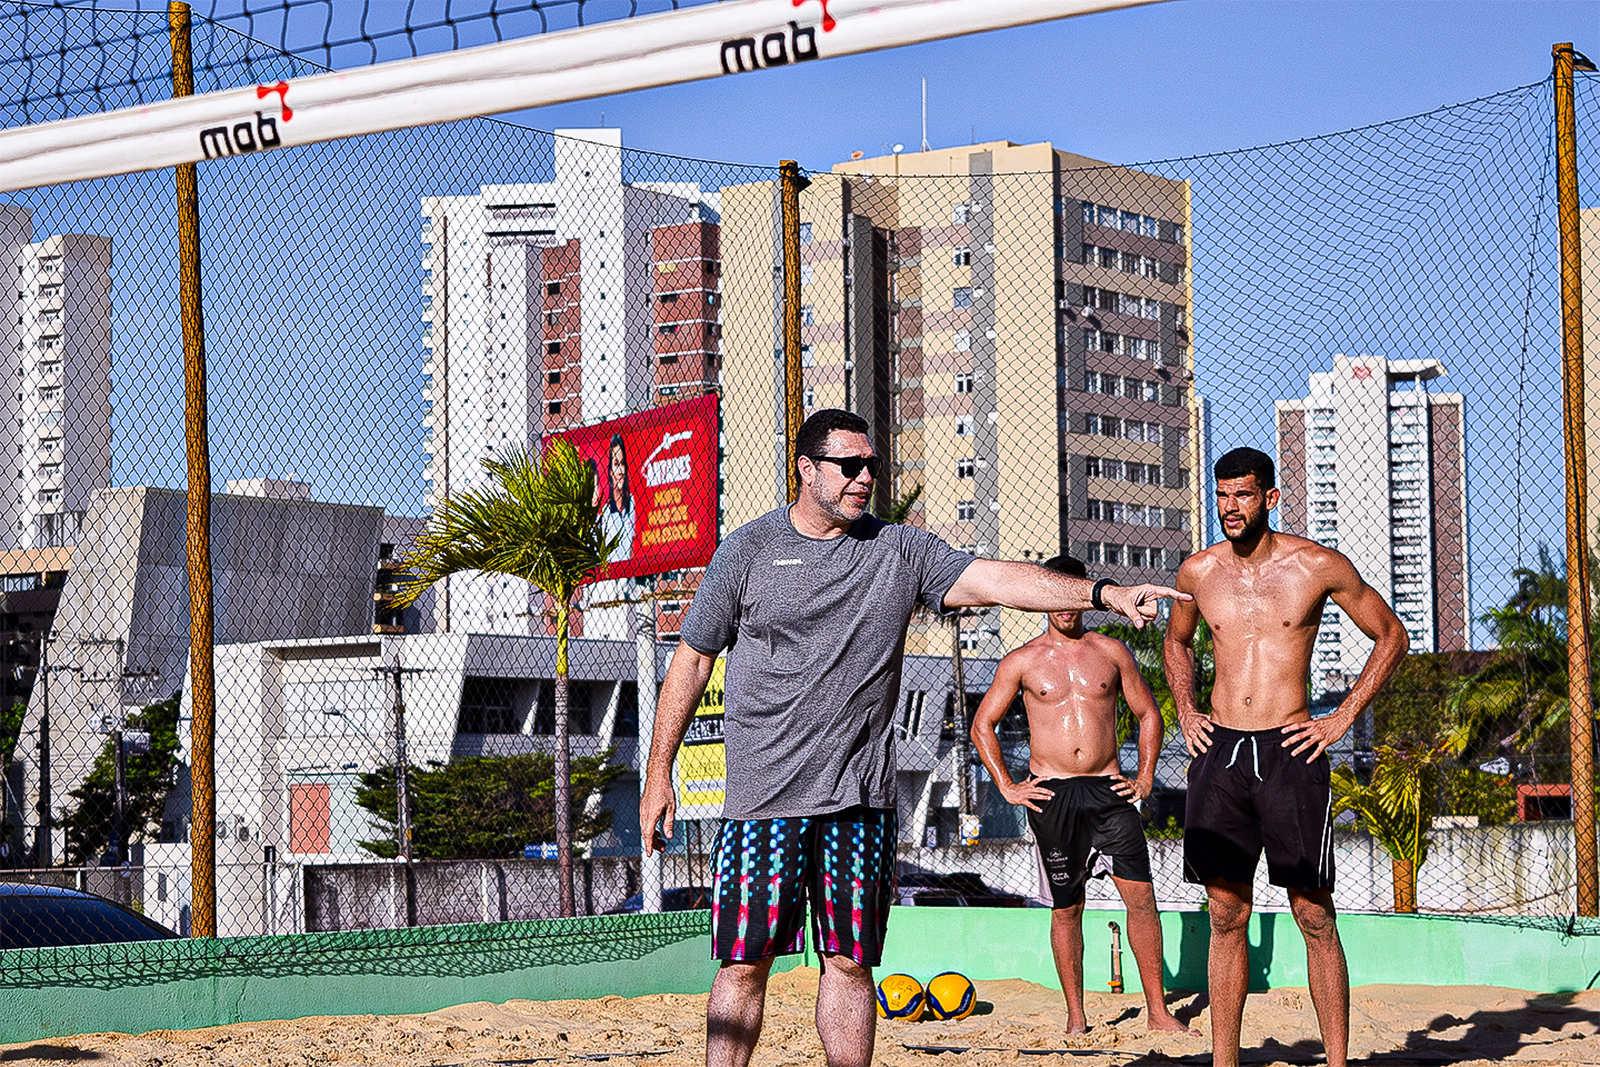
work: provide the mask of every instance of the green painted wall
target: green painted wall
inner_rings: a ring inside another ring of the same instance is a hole
[[[0,952],[0,1044],[105,1030],[142,1031],[320,1014],[423,1012],[467,1002],[705,991],[713,978],[704,912],[656,916],[607,916],[570,920]],[[1600,974],[1600,936],[1567,937],[1559,929],[1435,917],[1348,915],[1339,920],[1355,983],[1488,984],[1549,992],[1587,988]],[[977,982],[1012,977],[1057,986],[1048,940],[1050,911],[1043,909],[896,908],[883,972],[899,969],[924,979],[944,969],[962,970]],[[1305,985],[1304,947],[1289,915],[1259,913],[1251,920],[1252,988]],[[1163,915],[1166,979],[1171,989],[1200,989],[1204,983],[1207,932],[1204,912]],[[1121,911],[1093,911],[1085,913],[1086,987],[1104,990],[1109,973],[1107,921],[1126,925]],[[1123,969],[1129,992],[1140,989],[1131,951],[1124,945]],[[809,953],[784,960],[783,968],[816,961]]]
[[[1345,914],[1338,921],[1353,984],[1488,984],[1549,993],[1588,988],[1600,972],[1600,936],[1567,937],[1558,928],[1436,916]],[[1044,909],[974,909],[904,908],[895,910],[883,971],[902,971],[923,980],[942,970],[958,970],[976,980],[1016,977],[1059,989],[1049,943],[1050,910]],[[1290,914],[1255,912],[1249,925],[1251,990],[1306,985],[1304,944]],[[1209,929],[1205,912],[1163,912],[1163,976],[1169,990],[1198,991],[1205,987]],[[1126,916],[1119,910],[1084,911],[1085,989],[1106,989],[1111,972],[1109,922],[1115,921],[1123,932],[1122,969],[1127,991],[1143,989],[1126,935]]]

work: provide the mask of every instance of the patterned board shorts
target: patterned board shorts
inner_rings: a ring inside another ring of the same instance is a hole
[[[821,955],[843,955],[869,967],[881,962],[883,942],[895,889],[896,816],[893,810],[857,807],[834,813],[807,817],[723,821],[714,849],[712,897],[712,957],[724,961],[750,961],[803,951],[806,909],[810,905],[814,946]]]

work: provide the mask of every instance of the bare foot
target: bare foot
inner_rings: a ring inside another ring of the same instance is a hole
[[[1077,1036],[1086,1034],[1090,1031],[1085,1020],[1080,1020],[1074,1021],[1069,1019],[1067,1028],[1065,1032],[1067,1036]]]
[[[1151,1014],[1147,1024],[1147,1029],[1152,1032],[1173,1032],[1186,1034],[1190,1036],[1199,1036],[1199,1031],[1185,1025],[1169,1012],[1163,1012],[1159,1014]]]

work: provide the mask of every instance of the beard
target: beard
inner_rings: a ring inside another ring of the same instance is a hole
[[[1267,529],[1268,519],[1267,511],[1263,509],[1253,517],[1245,518],[1244,525],[1235,532],[1231,532],[1225,521],[1222,525],[1222,531],[1225,538],[1234,544],[1252,542],[1259,539],[1263,532]]]

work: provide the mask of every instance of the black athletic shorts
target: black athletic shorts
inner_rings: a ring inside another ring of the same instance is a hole
[[[1269,881],[1274,885],[1295,890],[1331,889],[1334,879],[1331,814],[1330,766],[1326,753],[1310,763],[1281,746],[1285,736],[1278,728],[1249,732],[1213,725],[1210,747],[1189,765],[1184,840],[1185,880],[1205,885],[1216,882],[1251,883],[1262,851],[1266,854]]]
[[[1027,812],[1050,886],[1053,908],[1073,907],[1084,902],[1086,885],[1099,855],[1109,857],[1113,876],[1127,880],[1152,882],[1149,853],[1139,812],[1130,802],[1111,788],[1111,777],[1104,776],[1045,779],[1036,783],[1051,790],[1055,796],[1042,804],[1042,812]]]
[[[847,956],[866,967],[880,964],[891,902],[895,894],[897,824],[894,810],[856,807],[819,816],[723,821],[712,855],[713,881],[711,897],[712,957],[723,961],[749,961],[802,952],[808,899],[816,952]]]

